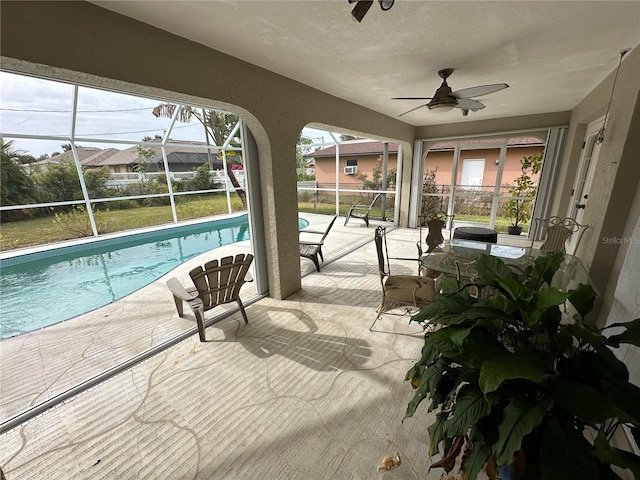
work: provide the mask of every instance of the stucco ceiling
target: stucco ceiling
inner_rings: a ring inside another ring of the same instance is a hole
[[[478,98],[487,108],[463,117],[459,109],[441,113],[422,108],[401,117],[402,121],[418,126],[571,110],[617,66],[621,49],[637,46],[640,42],[640,1],[421,1],[397,0],[389,11],[382,11],[376,1],[360,24],[353,20],[350,13],[352,7],[347,0],[325,0],[253,1],[243,0],[193,1],[110,1],[93,1],[93,3],[226,53],[341,98],[393,117],[425,102],[390,99],[399,96],[432,96],[441,81],[436,72],[449,66],[456,70],[448,81],[453,91],[477,85],[507,82],[511,88]]]

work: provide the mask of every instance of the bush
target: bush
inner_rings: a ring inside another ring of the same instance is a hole
[[[36,176],[36,182],[40,187],[40,197],[43,202],[54,202],[74,200],[79,200],[83,199],[82,191],[76,167],[73,161],[69,159],[64,159],[58,164],[51,164]],[[71,206],[67,208],[71,211]]]
[[[71,238],[92,236],[93,232],[87,210],[81,206],[75,206],[72,210],[66,213],[55,213],[53,223],[57,228],[66,234],[72,234],[66,238]],[[98,233],[106,233],[112,230],[114,219],[108,220],[109,209],[105,211],[92,210]]]

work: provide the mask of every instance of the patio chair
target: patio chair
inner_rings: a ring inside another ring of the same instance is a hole
[[[449,240],[451,240],[452,230],[452,225],[448,223],[452,222],[456,215],[449,215],[442,211],[438,211],[426,220],[428,231],[425,241],[427,247],[426,254],[431,254],[433,250],[444,242],[444,237],[442,231],[445,227],[449,226]],[[424,217],[420,217],[419,222],[420,238],[416,245],[418,252],[418,257],[422,257],[424,253],[422,247],[422,229],[424,221]],[[425,270],[419,262],[418,272],[421,276],[426,273],[437,276],[440,272],[425,272]]]
[[[561,218],[557,216],[553,216],[545,219],[533,219],[535,232],[541,226],[544,232],[544,239],[542,244],[539,249],[546,252],[556,251],[566,253],[566,246],[570,241],[572,245],[572,255],[576,251],[584,233],[590,226],[580,224],[571,218]]]
[[[374,196],[372,202],[368,205],[360,205],[356,204],[352,205],[346,217],[344,225],[346,226],[351,217],[362,219],[365,223],[367,228],[369,225],[369,214],[371,210],[381,194],[379,193]]]
[[[195,287],[185,288],[176,277],[169,279],[166,283],[172,293],[179,317],[183,317],[183,301],[188,303],[196,317],[200,342],[206,342],[204,312],[226,303],[236,302],[246,325],[248,320],[241,300],[239,296],[240,290],[244,283],[254,281],[246,278],[254,256],[250,254],[239,254],[234,257],[228,256],[219,260],[215,259],[191,270],[189,274]]]
[[[436,278],[426,277],[418,275],[392,275],[390,269],[386,238],[386,228],[377,226],[374,236],[378,259],[379,272],[382,291],[382,301],[376,312],[376,318],[369,328],[370,332],[382,314],[391,310],[402,307],[407,307],[407,311],[411,307],[419,308],[430,304],[433,298],[440,291],[440,282],[444,276],[443,274]]]
[[[335,215],[324,231],[305,230],[305,229],[300,231],[300,235],[305,234],[315,234],[322,235],[318,241],[308,241],[300,239],[299,241],[300,245],[300,256],[311,260],[314,264],[318,272],[320,271],[320,261],[324,261],[322,250],[323,243],[338,216],[339,215]]]

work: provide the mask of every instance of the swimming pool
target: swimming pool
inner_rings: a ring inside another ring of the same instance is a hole
[[[0,339],[6,338],[42,328],[74,317],[113,302],[149,284],[191,258],[218,247],[249,239],[248,216],[242,216],[185,226],[178,226],[165,229],[102,240],[4,259],[0,260]],[[308,223],[300,219],[300,229]]]

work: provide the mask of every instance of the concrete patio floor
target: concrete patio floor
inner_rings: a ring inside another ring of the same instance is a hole
[[[376,325],[376,332],[368,331],[381,295],[373,237],[374,227],[353,219],[346,227],[339,218],[326,241],[324,266],[318,274],[310,260],[300,259],[303,278],[303,289],[285,300],[262,299],[246,308],[250,324],[246,326],[238,312],[207,329],[207,343],[200,343],[197,333],[0,436],[0,465],[7,479],[268,479],[440,479],[440,470],[429,472],[427,426],[433,421],[425,405],[414,417],[401,421],[413,391],[402,378],[421,353],[421,327],[408,323],[409,316],[385,315]],[[2,413],[3,420],[113,365],[194,326],[192,312],[179,319],[164,282],[170,276],[186,279],[188,270],[202,263],[206,254],[188,262],[161,279],[119,301],[64,323],[0,342]],[[397,228],[388,234],[390,256],[413,256],[418,230]],[[395,451],[400,452],[401,466],[384,474],[376,472],[378,464]],[[247,242],[215,249],[216,257],[249,249]],[[393,261],[394,273],[416,273],[415,263]],[[329,216],[306,215],[313,225],[327,225]],[[340,259],[335,256],[356,243],[369,242]],[[243,298],[255,295],[248,283],[243,290]]]

